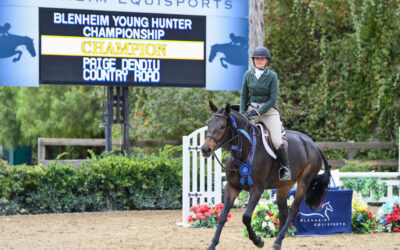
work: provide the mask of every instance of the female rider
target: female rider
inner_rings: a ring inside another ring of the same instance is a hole
[[[240,113],[245,115],[249,119],[255,123],[261,122],[269,129],[272,142],[282,166],[279,172],[279,176],[280,180],[291,180],[291,174],[287,151],[282,141],[280,113],[278,108],[277,101],[279,86],[277,75],[274,71],[270,70],[267,66],[271,59],[271,55],[268,49],[264,47],[257,47],[254,51],[252,57],[255,68],[248,70],[244,76],[241,96],[240,109]]]

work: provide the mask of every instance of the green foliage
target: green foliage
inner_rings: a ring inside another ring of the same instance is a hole
[[[103,157],[93,155],[89,161],[76,168],[54,162],[45,168],[41,166],[10,166],[2,164],[0,170],[0,215],[23,213],[49,213],[95,211],[141,209],[169,209],[181,207],[181,160],[172,155],[181,149],[168,146],[157,155],[131,157],[111,155]]]
[[[102,121],[101,108],[102,92],[100,87],[84,86],[49,86],[43,85],[38,88],[26,88],[4,87],[0,88],[0,143],[5,146],[14,145],[36,145],[38,137],[91,138],[95,138],[101,136],[104,130],[97,125]]]
[[[372,165],[369,163],[364,163],[357,161],[346,161],[346,165],[341,167],[340,170],[342,172],[370,172],[372,168]]]
[[[210,118],[211,112],[207,101],[211,100],[219,107],[224,107],[228,102],[232,104],[238,104],[240,101],[238,92],[207,91],[203,89],[175,88],[137,88],[132,90],[135,104],[131,113],[131,120],[134,128],[133,135],[135,138],[146,139],[157,139],[161,140],[170,139],[181,139],[183,135],[189,134],[198,128],[206,125],[205,122]]]
[[[387,1],[383,0],[363,1],[352,0],[336,1],[318,1],[314,0],[300,1],[287,1],[265,0],[265,7],[266,44],[272,52],[271,67],[277,71],[280,81],[280,108],[286,119],[286,127],[305,132],[318,141],[344,141],[348,140],[365,141],[372,137],[385,141],[398,141],[398,128],[400,124],[400,46],[398,42],[400,38],[400,21],[398,17],[400,1]]]
[[[235,205],[235,206],[240,207],[246,207],[248,202],[249,197],[249,193],[247,191],[243,190],[239,193],[239,194],[236,200]],[[264,191],[260,199],[261,200],[268,200],[271,198],[271,194],[272,194],[271,190],[264,190]]]
[[[385,182],[380,180],[380,178],[343,178],[341,180],[345,189],[352,189],[357,192],[361,193],[363,197],[370,197],[371,193],[374,200],[378,201],[379,199],[385,195],[386,189],[386,184]]]
[[[16,114],[17,110],[16,108],[17,104],[17,100],[18,88],[2,87],[0,90],[0,144],[4,145],[7,149],[11,145],[16,145],[21,142],[23,136],[20,129],[21,125],[21,121],[17,119]]]

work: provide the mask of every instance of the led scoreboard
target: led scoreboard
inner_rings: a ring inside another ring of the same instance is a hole
[[[39,8],[40,59],[39,64],[39,83],[50,84],[120,85],[127,86],[164,86],[205,87],[205,54],[206,20],[205,16],[198,16],[101,11],[45,8]]]

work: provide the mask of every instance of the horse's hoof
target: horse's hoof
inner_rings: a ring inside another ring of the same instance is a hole
[[[214,246],[210,246],[206,249],[209,250],[215,250],[215,247]]]
[[[259,243],[255,245],[259,248],[263,248],[264,246],[264,241],[261,239]]]
[[[275,244],[273,244],[272,248],[269,249],[271,250],[281,250],[281,245]]]
[[[264,242],[260,236],[256,236],[255,240],[253,241],[254,245],[255,245],[259,248],[263,248],[264,244]]]

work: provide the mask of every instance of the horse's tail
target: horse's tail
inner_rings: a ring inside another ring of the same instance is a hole
[[[327,160],[323,152],[318,148],[325,165],[325,172],[322,174],[316,176],[311,182],[307,190],[307,192],[305,196],[305,203],[313,210],[314,210],[318,209],[325,198],[328,187],[330,180],[331,175],[330,170],[331,166],[329,165]]]

